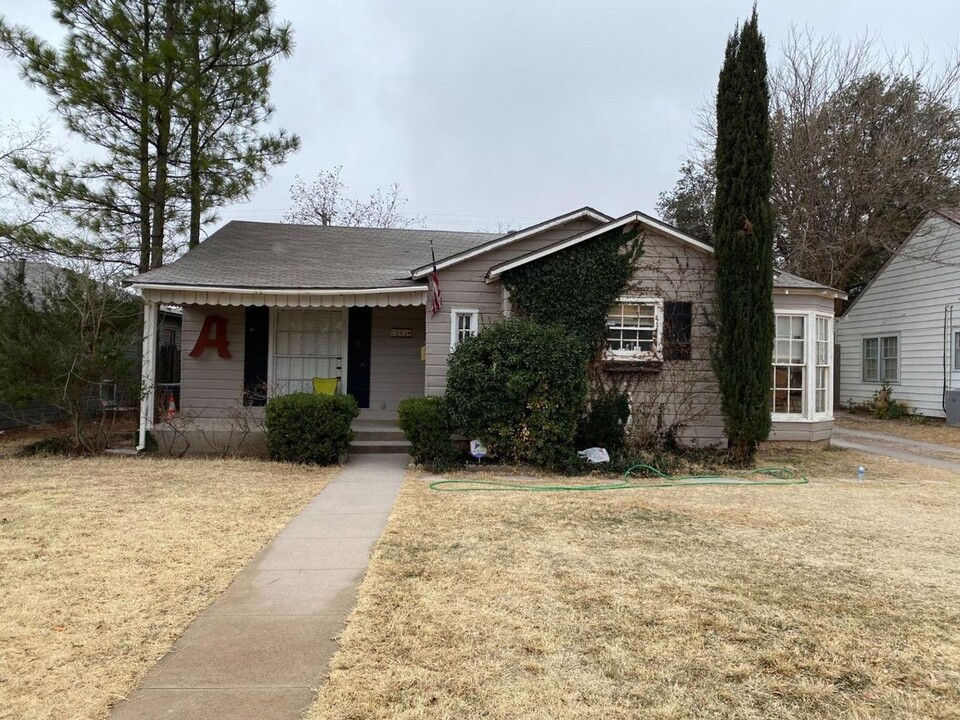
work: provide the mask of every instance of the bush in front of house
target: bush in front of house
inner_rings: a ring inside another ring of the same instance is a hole
[[[587,386],[586,373],[587,353],[583,342],[558,326],[545,326],[527,319],[511,318],[487,327],[476,336],[462,341],[449,361],[446,402],[453,428],[471,439],[481,439],[492,454],[503,462],[528,463],[557,468],[566,467],[575,456],[574,437],[586,400]]]
[[[575,439],[577,450],[592,447],[602,447],[612,454],[621,451],[625,445],[626,425],[630,415],[629,397],[626,392],[611,389],[599,393],[591,399],[588,411],[580,420]]]
[[[410,453],[415,461],[437,472],[443,471],[456,462],[460,453],[451,438],[453,432],[444,397],[410,397],[402,400],[398,407],[398,424],[410,444]]]
[[[355,399],[347,395],[318,395],[306,393],[297,393],[271,398],[265,406],[264,426],[268,451],[272,460],[304,464],[328,465],[336,463],[347,450],[353,438],[352,422],[360,413]]]

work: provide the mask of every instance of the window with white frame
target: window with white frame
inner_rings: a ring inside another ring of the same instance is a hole
[[[313,378],[336,379],[342,380],[344,333],[344,309],[298,308],[278,308],[275,313],[273,338],[272,385],[281,394],[301,392],[313,393]],[[344,392],[342,385],[338,391]]]
[[[953,345],[954,349],[954,369],[960,369],[960,332],[955,332]]]
[[[451,340],[450,345],[451,353],[465,338],[476,336],[479,330],[479,312],[475,309],[454,309],[451,313]]]
[[[891,336],[867,337],[862,339],[862,382],[886,382],[895,383],[899,381],[899,336],[893,335]]]
[[[772,376],[772,410],[773,414],[792,415],[803,415],[805,408],[806,370],[806,317],[802,315],[777,315],[776,320],[776,332]]]
[[[654,298],[621,298],[609,310],[606,323],[606,341],[604,355],[605,359],[614,360],[662,360],[663,312],[663,300]]]
[[[816,375],[815,396],[815,406],[814,410],[816,414],[825,414],[830,410],[831,395],[830,388],[831,378],[832,331],[831,333],[832,318],[816,316],[816,325],[815,370]]]

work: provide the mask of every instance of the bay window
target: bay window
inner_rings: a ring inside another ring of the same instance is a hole
[[[812,313],[777,313],[775,321],[775,334],[771,386],[771,409],[774,419],[779,421],[825,419],[832,417],[832,401],[833,317]]]

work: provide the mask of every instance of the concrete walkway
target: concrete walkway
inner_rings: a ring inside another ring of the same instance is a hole
[[[960,457],[960,448],[933,443],[912,440],[892,434],[849,429],[835,426],[831,444],[837,447],[864,452],[916,463],[960,473],[960,462],[937,456]]]
[[[150,670],[136,690],[113,709],[112,720],[296,720],[311,703],[336,647],[335,641],[355,600],[356,590],[367,568],[370,551],[381,533],[403,481],[408,455],[353,455],[341,471],[272,542],[268,544],[234,580],[222,596],[209,606],[189,627],[167,655]]]

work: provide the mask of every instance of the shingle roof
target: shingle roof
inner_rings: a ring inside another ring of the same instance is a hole
[[[784,271],[774,270],[774,287],[793,289],[804,289],[831,290],[837,292],[843,292],[830,287],[801,277]]]
[[[418,284],[410,279],[410,270],[431,261],[431,240],[438,260],[495,238],[498,234],[407,229],[356,228],[232,221],[212,234],[208,239],[174,262],[133,278],[131,282],[148,284],[246,288],[285,288],[316,289],[406,287]]]

